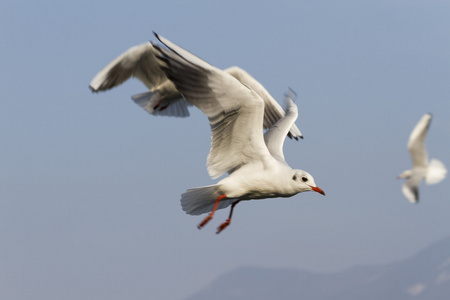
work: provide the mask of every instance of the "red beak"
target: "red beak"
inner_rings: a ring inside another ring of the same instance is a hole
[[[321,188],[317,187],[310,186],[312,190],[321,194],[325,196],[325,193]]]

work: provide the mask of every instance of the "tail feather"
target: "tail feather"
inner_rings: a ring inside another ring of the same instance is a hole
[[[149,113],[153,115],[169,116],[182,117],[188,117],[189,113],[188,109],[189,103],[183,98],[178,99],[174,100],[167,100],[158,92],[147,92],[139,94],[132,96],[133,101],[138,105]]]
[[[436,159],[432,159],[429,164],[427,172],[425,179],[427,184],[434,184],[438,183],[443,180],[446,176],[447,170],[444,164],[440,161]]]
[[[187,214],[194,215],[199,215],[208,212],[212,211],[214,205],[217,199],[220,195],[218,191],[218,185],[212,185],[208,186],[200,187],[187,190],[181,197],[181,204],[182,208]],[[232,204],[235,199],[226,199],[221,200],[217,208],[218,209],[222,209],[227,207]]]

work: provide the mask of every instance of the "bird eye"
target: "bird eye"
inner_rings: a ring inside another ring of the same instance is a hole
[[[298,179],[297,178],[295,174],[292,178],[294,181]]]
[[[302,177],[302,181],[304,182],[307,182],[308,180],[308,178],[306,177]]]

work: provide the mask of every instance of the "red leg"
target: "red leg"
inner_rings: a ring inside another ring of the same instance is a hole
[[[226,228],[230,224],[233,211],[234,208],[236,204],[237,204],[241,201],[240,200],[236,200],[238,201],[233,202],[231,207],[229,216],[227,220],[220,225],[219,226],[217,229],[216,234],[218,234]]]
[[[220,201],[225,198],[226,198],[226,195],[220,195],[217,199],[214,206],[212,210],[208,215],[198,226],[197,225],[198,229],[200,229],[208,223],[212,218],[213,217],[216,210]]]
[[[155,110],[161,105],[162,101],[162,99],[160,99],[156,105],[155,105],[153,109]]]

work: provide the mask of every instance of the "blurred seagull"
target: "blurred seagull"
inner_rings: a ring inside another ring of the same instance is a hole
[[[425,138],[431,122],[432,116],[431,114],[425,114],[417,124],[410,135],[408,144],[407,146],[412,159],[413,167],[411,170],[406,170],[397,177],[407,179],[402,186],[402,191],[406,198],[412,203],[417,203],[419,199],[418,190],[418,186],[424,177],[427,184],[436,184],[443,180],[446,176],[447,170],[444,164],[440,161],[436,159],[432,159],[429,163],[425,145]]]
[[[289,96],[286,99],[287,113],[263,135],[262,127],[265,102],[258,93],[226,72],[211,65],[159,35],[155,34],[158,40],[169,49],[153,45],[158,51],[157,57],[160,61],[161,68],[189,102],[196,106],[208,117],[211,128],[211,147],[207,162],[208,172],[213,179],[226,173],[230,174],[216,184],[187,190],[181,197],[182,208],[187,214],[195,215],[210,212],[198,226],[199,230],[212,219],[216,210],[231,206],[229,218],[216,229],[218,234],[229,225],[235,205],[243,200],[283,197],[290,197],[300,192],[313,191],[326,195],[321,188],[317,187],[312,176],[305,171],[291,169],[285,161],[282,148],[286,135],[298,116],[297,107]]]
[[[151,114],[156,115],[183,117],[189,116],[188,106],[191,105],[180,93],[159,67],[155,56],[156,51],[152,44],[149,42],[130,48],[103,68],[93,79],[90,84],[90,88],[93,92],[106,91],[123,83],[132,77],[138,78],[150,91],[132,96],[135,103]],[[243,69],[234,66],[224,70],[242,83],[252,88],[264,101],[264,129],[268,129],[281,118],[285,115],[284,110],[262,85]],[[294,123],[287,136],[297,140],[303,137],[300,131]]]

